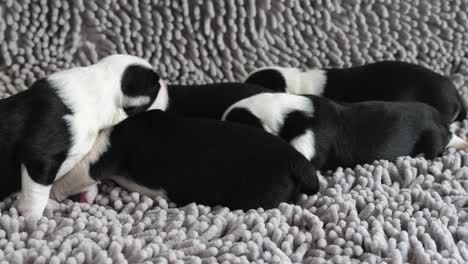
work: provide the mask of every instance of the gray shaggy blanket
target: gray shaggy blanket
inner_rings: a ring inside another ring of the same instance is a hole
[[[321,175],[321,191],[318,195],[302,197],[297,205],[284,204],[273,210],[230,211],[225,208],[211,208],[194,204],[179,208],[162,199],[154,200],[108,185],[104,185],[95,205],[78,204],[68,200],[53,210],[49,207],[35,232],[25,232],[25,221],[11,205],[15,197],[0,202],[0,263],[217,263],[323,263],[327,261],[338,263],[362,262],[373,263],[468,263],[468,153],[448,151],[443,157],[433,160],[403,157],[396,161],[378,161],[373,164],[341,169]],[[198,83],[241,80],[254,68],[272,64],[303,67],[343,67],[387,59],[395,59],[422,64],[451,77],[462,94],[467,92],[468,70],[468,2],[463,0],[440,1],[404,0],[321,0],[312,1],[273,0],[230,0],[222,1],[180,0],[66,0],[4,0],[0,4],[0,95],[5,97],[25,89],[35,80],[57,70],[92,63],[111,53],[130,53],[150,59],[162,75],[174,83]],[[452,127],[461,137],[466,138],[468,122],[464,121]]]

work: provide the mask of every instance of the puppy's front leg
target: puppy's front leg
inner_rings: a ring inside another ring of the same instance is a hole
[[[33,179],[29,171],[34,171],[33,169],[29,169],[23,164],[21,169],[22,177],[22,184],[21,191],[18,197],[18,212],[26,218],[33,220],[38,220],[43,214],[45,208],[48,202],[51,185],[53,180],[55,176],[56,171],[50,172],[49,170],[49,175],[42,173],[42,178],[34,177],[37,179],[44,179],[45,175],[46,181],[40,183]],[[46,180],[50,177],[52,180]]]

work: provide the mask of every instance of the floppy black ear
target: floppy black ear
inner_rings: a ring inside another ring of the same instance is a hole
[[[146,110],[155,100],[160,89],[160,77],[153,69],[139,65],[131,65],[124,71],[121,82],[121,87],[124,97],[124,110],[129,116]]]
[[[266,69],[262,69],[258,71],[251,73],[245,81],[245,83],[255,84],[274,91],[279,92],[285,92],[287,87],[286,81],[284,75],[279,71],[275,69],[267,68]]]
[[[127,96],[133,97],[140,96],[145,96],[154,95],[155,98],[160,88],[159,81],[160,77],[154,70],[140,65],[131,65],[124,71],[121,83],[122,92]]]
[[[244,108],[233,108],[225,117],[225,121],[226,121],[243,124],[258,128],[263,129],[263,126],[262,121],[248,110]]]

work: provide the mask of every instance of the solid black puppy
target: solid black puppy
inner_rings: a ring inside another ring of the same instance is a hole
[[[229,108],[223,116],[223,120],[243,123],[262,128],[271,133],[279,136],[289,142],[319,169],[334,169],[338,167],[350,167],[358,164],[369,163],[379,159],[394,160],[400,156],[424,154],[428,158],[433,158],[441,154],[446,147],[456,147],[463,148],[467,146],[463,140],[451,134],[448,127],[437,110],[427,104],[416,102],[379,102],[375,101],[358,103],[340,104],[325,98],[311,95],[307,96],[302,96],[283,93],[264,93],[241,100]]]
[[[170,101],[169,108],[165,111],[174,113],[188,117],[207,118],[220,120],[223,114],[227,109],[231,105],[238,101],[256,94],[264,92],[273,92],[258,85],[251,84],[230,82],[232,83],[219,83],[199,85],[178,85],[174,84],[168,85],[168,89]]]
[[[314,194],[320,189],[315,169],[303,156],[281,139],[257,129],[242,125],[217,120],[184,118],[176,115],[156,110],[140,114],[126,120],[113,128],[111,132],[103,132],[99,141],[86,158],[57,184],[52,192],[55,198],[61,200],[69,195],[87,190],[81,182],[85,182],[88,174],[93,180],[111,179],[127,189],[150,196],[167,195],[169,199],[180,205],[195,202],[212,206],[221,205],[234,209],[271,208],[282,202],[294,201],[299,193]],[[110,144],[106,151],[108,137]]]
[[[276,67],[265,67],[251,73],[245,82],[260,85],[275,91],[286,92],[294,94],[309,94],[323,96],[335,100],[345,102],[374,101],[419,101],[431,105],[441,112],[445,122],[460,121],[466,118],[466,110],[460,95],[451,81],[447,78],[429,69],[415,64],[393,61],[382,61],[361,66],[341,69],[311,69],[303,72],[296,68]]]
[[[167,91],[161,88],[159,75],[155,72],[149,62],[137,57],[128,55],[111,55],[92,65],[85,67],[77,67],[52,74],[46,78],[37,81],[27,90],[0,101],[0,171],[2,178],[2,185],[0,193],[0,199],[21,190],[18,200],[18,210],[23,216],[33,219],[41,217],[49,198],[49,193],[52,183],[73,168],[90,150],[100,130],[114,125],[129,116],[147,109],[154,103],[164,108],[167,103]]]

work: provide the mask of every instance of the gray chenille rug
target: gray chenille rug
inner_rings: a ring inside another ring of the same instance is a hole
[[[321,191],[318,195],[302,197],[297,205],[283,204],[272,210],[229,211],[225,208],[214,208],[193,204],[183,207],[175,207],[165,200],[155,200],[105,184],[96,204],[88,205],[66,201],[54,210],[48,207],[35,232],[26,232],[24,219],[11,207],[14,196],[0,203],[0,263],[230,263],[361,263],[468,263],[468,152],[454,152],[449,150],[443,157],[433,160],[403,157],[396,161],[377,161],[373,164],[341,169],[321,175]],[[94,1],[82,0],[3,0],[0,5],[0,95],[5,97],[25,89],[35,80],[57,70],[95,62],[103,56],[113,53],[129,53],[150,59],[162,75],[173,83],[199,83],[243,80],[250,70],[272,64],[303,67],[345,67],[386,59],[395,59],[421,64],[451,77],[462,94],[468,92],[468,2],[464,0],[318,0],[314,1],[274,0],[235,0],[217,1],[185,0],[99,0]],[[468,133],[468,120],[452,127],[464,139]]]

